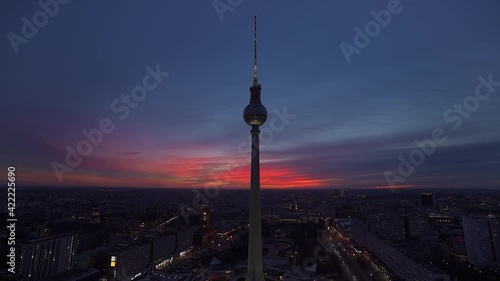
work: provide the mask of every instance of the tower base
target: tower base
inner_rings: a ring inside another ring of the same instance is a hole
[[[246,281],[265,281],[264,275],[261,272],[260,274],[256,273],[252,273],[248,272],[246,277],[245,280]]]

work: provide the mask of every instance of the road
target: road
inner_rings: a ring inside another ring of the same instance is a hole
[[[330,230],[330,241],[332,244],[336,255],[340,260],[345,269],[349,269],[354,276],[353,280],[362,281],[372,281],[374,275],[382,271],[372,260],[367,253],[364,253],[358,249],[356,249],[351,241],[346,237],[345,237],[339,232],[334,229]],[[358,261],[364,256],[368,257],[370,261]]]

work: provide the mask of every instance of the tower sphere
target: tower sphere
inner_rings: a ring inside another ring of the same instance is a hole
[[[267,119],[267,111],[265,107],[260,103],[251,103],[245,107],[243,116],[245,121],[248,125],[253,126],[255,125],[260,126],[264,124]]]

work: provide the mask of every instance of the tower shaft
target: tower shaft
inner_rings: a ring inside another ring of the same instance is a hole
[[[259,141],[259,136],[260,132],[259,127],[254,125],[251,130],[252,138],[251,178],[250,203],[249,233],[248,256],[248,268],[246,281],[264,281],[262,251],[261,209],[260,184],[260,164]]]

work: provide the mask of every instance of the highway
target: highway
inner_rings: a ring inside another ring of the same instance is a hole
[[[374,280],[374,276],[379,276],[384,275],[382,271],[373,261],[366,252],[364,253],[358,249],[356,249],[351,241],[346,237],[345,237],[339,232],[334,229],[330,229],[330,242],[333,247],[335,256],[337,256],[342,264],[343,269],[348,271],[348,276],[350,276],[351,280],[360,281],[370,281]],[[359,261],[362,257],[367,261]],[[390,281],[386,278],[377,280],[381,280]]]

